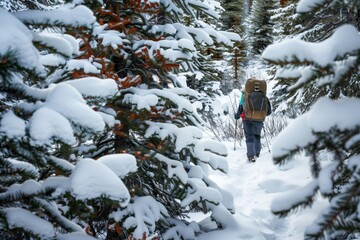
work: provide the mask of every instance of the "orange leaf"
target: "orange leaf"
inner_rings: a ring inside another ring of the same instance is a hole
[[[147,147],[152,149],[156,149],[156,146],[152,143],[148,142],[146,145]]]
[[[120,235],[123,233],[122,229],[116,222],[115,224],[115,231]]]
[[[127,34],[132,34],[136,32],[137,32],[138,29],[135,27],[131,27],[127,32]]]

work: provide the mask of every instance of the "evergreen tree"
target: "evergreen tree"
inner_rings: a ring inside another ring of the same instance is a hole
[[[274,22],[273,33],[274,41],[277,42],[287,39],[295,37],[299,35],[300,30],[304,29],[302,24],[306,18],[302,15],[296,13],[296,7],[299,0],[291,0],[287,1],[281,1],[280,7],[271,11],[273,24]],[[303,111],[303,107],[299,104],[294,104],[293,99],[288,99],[288,95],[286,92],[286,90],[289,85],[289,81],[276,81],[274,86],[272,90],[272,106],[276,111],[292,118],[296,117]],[[270,66],[274,69],[271,71],[275,72],[280,67],[274,66]]]
[[[222,3],[222,7],[224,8],[224,12],[222,14],[222,21],[224,25],[224,29],[232,30],[233,31],[239,34],[244,34],[245,30],[244,21],[245,23],[245,5],[243,0],[239,1],[228,0],[224,0]]]
[[[194,0],[190,6],[186,3],[168,2],[164,5],[154,2],[130,1],[107,1],[102,5],[96,1],[89,1],[88,5],[93,10],[98,22],[88,8],[71,3],[59,6],[57,10],[35,12],[28,10],[11,14],[3,10],[0,15],[14,31],[0,38],[5,47],[0,49],[1,63],[0,135],[1,141],[1,203],[0,207],[1,231],[8,239],[37,238],[94,239],[84,234],[106,239],[132,238],[136,239],[161,237],[165,239],[194,238],[202,232],[230,226],[236,224],[231,215],[234,210],[231,194],[223,190],[207,176],[207,167],[226,172],[226,148],[217,142],[203,138],[200,128],[203,123],[191,102],[199,99],[197,92],[183,86],[184,78],[193,72],[202,77],[199,49],[203,45],[232,45],[232,40],[238,40],[237,35],[219,31],[197,18],[199,11],[216,18],[214,7]],[[186,222],[184,218],[191,210],[211,213],[204,225]],[[8,26],[1,25],[1,32],[6,32]],[[17,45],[7,48],[14,41]],[[190,23],[182,23],[188,18]],[[18,221],[25,215],[25,220]]]
[[[199,50],[204,45],[210,47],[215,44],[232,46],[231,39],[238,40],[237,35],[216,31],[211,25],[197,18],[199,12],[215,17],[217,11],[201,2],[194,2],[190,5],[180,5],[176,2],[169,2],[165,5],[137,1],[127,2],[109,1],[95,12],[100,24],[96,35],[97,41],[85,43],[84,48],[89,49],[89,55],[102,56],[109,60],[110,72],[116,72],[119,77],[112,76],[118,83],[120,90],[112,100],[108,102],[104,111],[113,114],[118,122],[102,134],[98,135],[94,142],[88,142],[78,148],[73,154],[84,154],[83,149],[88,149],[85,156],[93,158],[100,158],[104,155],[122,153],[132,154],[137,158],[138,172],[126,177],[124,181],[131,191],[131,203],[126,207],[115,207],[104,202],[100,207],[104,210],[100,218],[95,214],[86,222],[91,223],[96,235],[107,231],[107,235],[118,236],[120,231],[124,236],[139,239],[159,235],[165,239],[193,238],[202,232],[224,227],[228,224],[221,219],[223,214],[230,218],[233,211],[232,197],[207,177],[207,166],[226,172],[228,167],[225,161],[226,149],[214,141],[202,139],[202,132],[197,128],[204,124],[191,102],[199,101],[199,93],[186,87],[184,83],[188,76],[195,76],[194,84],[202,85],[203,77],[207,81],[208,75],[202,72],[204,67]],[[209,220],[213,229],[204,228],[197,223],[189,223],[184,218],[189,211],[211,212]],[[104,31],[115,34],[117,38],[112,38],[106,43],[102,36]],[[107,225],[115,226],[112,233],[103,228]],[[185,13],[185,18],[179,17]]]
[[[98,202],[106,202],[114,207],[125,207],[130,200],[130,195],[121,179],[131,171],[135,171],[136,163],[135,158],[130,155],[116,156],[132,166],[121,173],[111,170],[111,164],[107,157],[98,160],[77,158],[71,153],[73,147],[91,140],[96,133],[102,132],[107,124],[111,125],[112,116],[96,111],[104,102],[118,90],[114,79],[81,76],[75,73],[75,68],[94,75],[98,73],[98,66],[89,59],[74,59],[84,53],[79,50],[78,39],[85,39],[90,36],[96,20],[89,8],[82,5],[71,5],[54,6],[55,10],[43,11],[26,9],[30,4],[21,7],[10,4],[9,8],[13,13],[0,9],[0,18],[3,23],[0,27],[1,36],[0,65],[0,174],[1,181],[0,204],[0,231],[3,239],[94,239],[86,234],[84,230],[86,219],[97,211]]]
[[[275,8],[275,9],[271,11],[272,15],[272,20],[274,24],[274,33],[273,31],[274,40],[278,41],[293,37],[305,28],[301,24],[306,20],[303,16],[296,13],[296,7],[299,0],[289,0],[287,1],[281,1],[279,8]]]
[[[271,19],[272,15],[270,11],[274,9],[276,4],[276,0],[263,1],[259,0],[255,0],[252,6],[251,15],[251,26],[249,32],[250,41],[251,47],[251,52],[254,54],[260,54],[267,46],[273,42],[273,23]]]
[[[359,186],[359,133],[360,125],[359,112],[360,106],[359,91],[360,39],[357,21],[354,25],[346,24],[339,26],[337,21],[333,21],[337,27],[336,30],[327,20],[325,12],[334,14],[331,19],[347,19],[342,13],[347,12],[347,16],[359,16],[359,6],[356,1],[343,2],[326,0],[321,2],[311,3],[301,0],[297,6],[297,11],[302,14],[314,16],[316,24],[306,30],[304,37],[307,41],[296,39],[287,40],[266,49],[262,56],[270,62],[280,66],[277,76],[284,85],[288,86],[286,89],[288,98],[294,98],[297,103],[303,104],[305,113],[299,117],[282,132],[273,144],[273,157],[276,164],[283,163],[304,150],[309,154],[311,170],[314,179],[308,185],[296,190],[300,197],[290,199],[286,197],[275,201],[272,208],[274,213],[283,216],[300,207],[311,206],[316,199],[318,193],[329,200],[329,204],[312,225],[305,230],[306,238],[313,239],[319,239],[326,236],[332,239],[352,239],[360,233],[358,214],[359,197],[360,193]],[[321,162],[324,152],[332,157],[331,163],[325,167]],[[309,38],[317,42],[308,42]],[[343,22],[352,22],[348,19]],[[286,206],[281,204],[287,202]]]
[[[350,23],[358,28],[359,28],[359,19],[356,20],[354,13],[356,7],[352,5],[344,7],[337,1],[327,1],[325,4],[315,8],[310,12],[305,12],[301,14],[292,14],[290,17],[291,22],[285,24],[283,23],[278,25],[291,26],[288,28],[284,28],[284,34],[282,38],[297,37],[307,41],[316,42],[325,40],[333,33],[336,28],[346,23]],[[318,97],[326,95],[332,96],[335,98],[342,94],[339,89],[323,87],[319,87],[315,85],[304,89],[300,96],[298,91],[285,91],[289,86],[294,84],[297,78],[289,79],[283,78],[281,73],[279,71],[278,78],[279,80],[275,87],[274,96],[277,96],[276,101],[285,105],[282,109],[292,109],[296,108],[300,113],[306,112]],[[346,87],[342,90],[345,95],[354,94],[358,91],[359,87],[356,81],[351,81],[349,86]],[[296,6],[296,1],[292,2],[290,1],[288,6],[284,9],[285,13],[283,14],[287,15],[289,11],[294,11]],[[280,14],[277,19],[284,19]]]
[[[246,16],[245,1],[241,0],[242,1],[225,0],[222,5],[224,8],[222,15],[223,28],[235,32],[241,36],[241,40],[236,42],[234,45],[234,48],[230,49],[225,58],[226,65],[229,70],[223,72],[223,76],[222,89],[225,94],[228,94],[232,89],[237,88],[239,89],[241,84],[244,80],[247,51],[246,36],[246,29],[245,20]]]

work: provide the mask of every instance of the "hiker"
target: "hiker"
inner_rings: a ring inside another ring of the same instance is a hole
[[[261,133],[265,117],[271,114],[271,106],[269,101],[266,95],[266,82],[262,80],[258,80],[254,78],[249,78],[246,82],[244,89],[242,89],[241,93],[239,106],[237,112],[233,115],[237,121],[241,117],[243,121],[243,127],[245,135],[246,141],[248,162],[255,162],[257,157],[259,157],[261,149]]]

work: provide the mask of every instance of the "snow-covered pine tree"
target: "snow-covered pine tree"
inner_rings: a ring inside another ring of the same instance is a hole
[[[241,82],[245,81],[244,80],[245,72],[245,65],[247,53],[246,32],[246,28],[245,21],[246,13],[245,4],[244,0],[239,1],[227,0],[222,3],[222,5],[224,8],[221,19],[223,23],[223,29],[235,32],[241,36],[241,40],[236,42],[233,48],[227,53],[226,62],[227,67],[228,71],[224,71],[223,76],[222,88],[225,94],[228,94],[232,89],[236,88],[240,88]]]
[[[251,11],[251,16],[250,20],[251,24],[249,32],[251,51],[254,54],[261,54],[266,47],[273,42],[273,23],[271,19],[272,15],[270,11],[274,9],[276,5],[277,1],[273,0],[264,1],[260,0],[254,0]]]
[[[89,36],[96,20],[91,10],[82,5],[61,5],[50,11],[30,10],[26,8],[31,5],[18,6],[10,4],[8,9],[15,12],[10,13],[4,9],[0,8],[0,21],[7,24],[0,24],[0,37],[0,174],[1,181],[0,196],[0,226],[1,238],[10,239],[95,239],[85,234],[86,219],[96,212],[97,202],[107,202],[108,205],[125,207],[130,199],[130,194],[121,179],[130,172],[136,171],[136,162],[134,157],[130,155],[105,156],[97,161],[90,159],[77,159],[70,150],[84,141],[91,141],[91,136],[104,130],[106,123],[111,125],[115,118],[107,114],[94,111],[93,107],[103,104],[105,99],[115,94],[117,86],[113,79],[103,79],[92,77],[73,78],[73,70],[78,69],[97,74],[99,70],[97,65],[90,60],[77,60],[73,58],[83,54],[79,49],[77,38]],[[120,159],[126,164],[126,168],[112,168],[113,159]]]
[[[296,13],[296,7],[299,0],[291,0],[287,1],[281,1],[280,6],[271,11],[272,16],[271,19],[274,24],[273,28],[273,32],[274,42],[282,41],[290,38],[297,37],[304,28],[302,24],[306,18],[301,14]],[[283,81],[279,80],[281,81],[277,81],[272,89],[272,106],[277,109],[277,113],[281,113],[291,118],[297,117],[302,110],[302,106],[295,104],[288,99],[288,94],[286,93],[286,89],[291,83],[288,81]],[[275,68],[279,67],[273,65],[272,72],[276,72]]]
[[[238,1],[229,0],[225,0],[222,2],[222,6],[224,9],[223,13],[222,11],[221,19],[224,25],[224,29],[230,29],[235,32],[239,34],[243,34],[245,31],[245,24],[244,26],[245,18],[245,7],[244,0]]]
[[[195,239],[199,233],[216,229],[234,226],[231,215],[233,204],[231,195],[220,188],[208,178],[208,166],[226,172],[227,164],[225,160],[226,148],[218,142],[203,138],[200,128],[202,121],[191,102],[196,101],[199,95],[196,91],[186,87],[185,81],[189,75],[196,75],[195,81],[200,81],[205,74],[200,71],[201,63],[198,48],[203,45],[210,46],[217,44],[232,45],[232,40],[240,40],[237,35],[216,30],[208,24],[198,18],[200,12],[213,17],[218,16],[213,6],[201,1],[192,1],[191,5],[184,2],[178,2],[108,1],[101,8],[96,10],[96,15],[100,24],[95,33],[97,41],[88,43],[94,55],[101,55],[110,60],[119,76],[118,82],[120,89],[114,98],[108,102],[106,112],[113,113],[118,121],[112,130],[99,135],[93,144],[80,146],[79,150],[89,149],[86,156],[96,158],[109,154],[130,153],[137,157],[138,171],[134,174],[127,176],[124,181],[131,190],[131,203],[126,207],[104,206],[108,211],[101,220],[91,215],[95,233],[104,232],[104,220],[108,216],[113,220],[114,236],[120,232],[135,239],[152,238],[158,235],[165,239]],[[187,213],[194,211],[211,212],[210,217],[203,224],[186,222]],[[114,34],[105,38],[106,34]],[[104,49],[100,54],[99,49]]]
[[[249,13],[251,11],[254,0],[245,0],[247,9]]]
[[[309,12],[305,12],[301,14],[296,13],[292,15],[290,23],[282,24],[284,26],[293,26],[286,31],[288,35],[284,37],[297,37],[306,41],[315,42],[322,41],[328,38],[334,31],[338,27],[346,23],[350,23],[358,28],[359,28],[359,21],[352,11],[357,8],[356,4],[351,4],[347,7],[344,8],[339,1],[326,1],[325,3],[313,9]],[[283,109],[291,109],[296,108],[300,112],[306,112],[309,108],[319,96],[330,95],[338,96],[340,93],[339,89],[314,86],[309,86],[308,88],[304,88],[300,97],[297,91],[285,90],[289,86],[294,84],[297,78],[295,77],[291,79],[283,79],[280,74],[278,77],[279,80],[275,88],[274,95],[278,97],[277,101],[285,103]],[[351,81],[349,86],[343,91],[348,92],[357,92],[359,88],[356,82]],[[296,1],[293,3],[289,2],[289,7],[293,10],[296,6]],[[285,97],[288,100],[284,100]]]
[[[52,3],[54,6],[54,2],[56,1],[48,0],[20,0],[22,1],[16,0],[2,0],[4,1],[0,1],[0,7],[7,10],[7,11],[14,12],[20,11],[23,10],[31,9],[36,10],[34,9],[41,10],[47,9]]]
[[[299,0],[290,0],[280,3],[279,7],[271,11],[272,15],[271,19],[274,24],[273,31],[274,40],[277,41],[293,37],[297,33],[304,29],[302,26],[303,19],[302,15],[296,14],[296,7]]]
[[[272,211],[277,214],[283,216],[300,207],[312,206],[319,192],[330,203],[314,222],[306,229],[305,236],[310,239],[318,239],[326,236],[331,239],[352,239],[359,236],[360,230],[359,216],[360,178],[360,137],[360,97],[359,92],[360,40],[358,19],[354,25],[344,24],[334,29],[330,27],[325,30],[323,23],[311,30],[311,38],[317,42],[311,42],[298,39],[287,40],[269,47],[263,52],[263,57],[272,63],[282,67],[277,73],[277,77],[284,81],[289,80],[287,91],[293,93],[292,96],[297,98],[297,102],[306,101],[309,110],[292,122],[277,138],[273,144],[273,156],[275,164],[281,164],[304,150],[309,154],[313,179],[307,185],[295,190],[298,197],[286,196],[276,199],[272,205]],[[346,22],[351,22],[352,17],[345,21],[346,16],[359,16],[360,8],[357,1],[349,1],[345,3],[341,1],[303,1],[297,5],[297,12],[316,16],[325,9],[334,14],[331,19],[342,19]],[[331,155],[331,161],[326,166],[322,161],[325,155]],[[313,94],[310,99],[309,88]],[[323,31],[316,31],[321,27]]]

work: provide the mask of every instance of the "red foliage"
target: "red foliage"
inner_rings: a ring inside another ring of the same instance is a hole
[[[280,0],[280,5],[283,7],[285,7],[287,3],[287,0]]]

